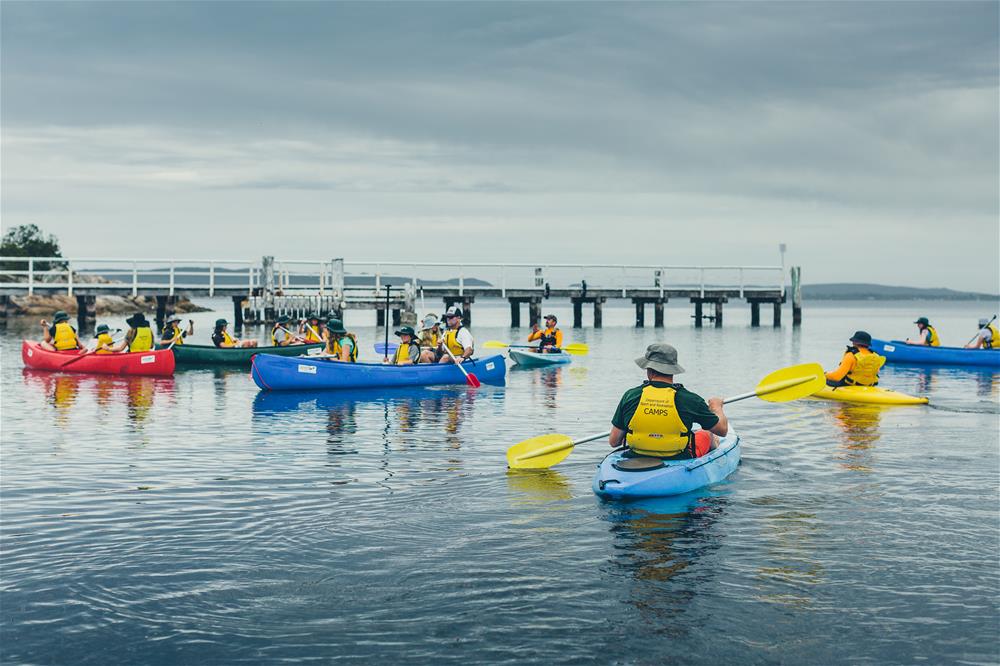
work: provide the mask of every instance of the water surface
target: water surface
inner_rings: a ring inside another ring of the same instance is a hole
[[[353,662],[460,663],[820,663],[858,661],[881,663],[996,663],[998,655],[998,408],[1000,373],[953,369],[887,368],[883,385],[931,397],[931,407],[880,408],[807,400],[782,405],[747,400],[727,408],[732,424],[745,438],[743,465],[728,482],[682,498],[624,504],[602,503],[590,491],[591,475],[607,446],[594,441],[546,473],[507,473],[503,451],[518,440],[552,431],[581,436],[606,430],[619,395],[643,377],[631,360],[653,341],[669,341],[680,349],[684,383],[704,396],[741,394],[778,366],[817,360],[832,368],[857,327],[886,338],[910,335],[915,316],[929,315],[948,344],[970,338],[981,313],[974,304],[921,303],[809,305],[802,329],[749,328],[749,307],[729,304],[724,328],[693,329],[688,306],[669,306],[666,329],[632,329],[630,307],[607,307],[604,330],[569,331],[568,340],[589,343],[592,353],[563,368],[509,372],[507,387],[446,387],[384,392],[261,394],[244,371],[181,370],[171,379],[121,378],[32,372],[21,368],[16,324],[2,338],[0,659],[5,664]],[[476,305],[473,329],[479,340],[511,338],[505,305]],[[350,312],[347,320],[373,361],[374,314]],[[196,316],[196,341],[206,342],[214,312]]]

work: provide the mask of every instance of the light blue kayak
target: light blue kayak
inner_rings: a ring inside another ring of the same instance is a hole
[[[967,365],[1000,368],[1000,349],[970,349],[951,347],[933,347],[921,345],[911,345],[899,340],[887,341],[873,338],[871,350],[886,357],[888,363],[905,363],[927,365]]]
[[[600,464],[592,484],[593,492],[605,499],[624,499],[646,497],[662,497],[684,494],[724,480],[737,469],[741,458],[741,439],[732,429],[727,436],[720,441],[718,448],[699,458],[675,461],[663,460],[661,466],[651,469],[636,471],[619,468],[618,464],[625,459],[627,450],[617,450],[608,455]]]
[[[542,353],[530,351],[510,349],[509,354],[510,358],[519,366],[528,368],[545,367],[556,365],[569,364],[572,360],[571,355],[565,352],[553,353]]]

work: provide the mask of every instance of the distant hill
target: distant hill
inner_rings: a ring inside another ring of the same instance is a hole
[[[864,283],[825,283],[819,284],[802,285],[803,300],[988,300],[997,301],[1000,296],[982,293],[960,291],[944,288],[917,288]]]

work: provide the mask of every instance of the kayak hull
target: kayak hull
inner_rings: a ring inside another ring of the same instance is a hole
[[[1000,368],[1000,349],[991,350],[981,349],[969,349],[953,347],[931,347],[919,345],[910,345],[903,341],[896,340],[888,341],[873,338],[871,350],[886,357],[887,362],[929,365],[958,365]]]
[[[612,500],[651,497],[664,497],[684,494],[725,480],[738,468],[741,457],[741,438],[732,430],[719,444],[716,449],[697,459],[673,461],[664,460],[664,467],[642,471],[622,471],[613,466],[624,457],[625,451],[616,451],[606,457],[600,464],[592,483],[593,492],[602,498]]]
[[[323,343],[314,343],[285,346],[272,346],[252,348],[218,348],[213,345],[193,345],[189,344],[175,345],[172,349],[177,365],[200,366],[212,366],[221,365],[250,367],[251,359],[255,354],[265,353],[281,356],[297,356],[309,353],[309,350],[319,350],[324,347]]]
[[[263,390],[276,390],[352,389],[378,387],[421,386],[447,384],[466,384],[466,378],[455,364],[424,364],[399,366],[382,364],[332,362],[321,359],[280,357],[268,354],[257,354],[252,359],[251,372],[254,382]],[[506,368],[502,355],[495,355],[461,364],[465,370],[476,375],[481,382],[500,385],[504,383]]]
[[[546,367],[567,364],[572,361],[571,355],[565,352],[555,353],[542,353],[520,350],[510,349],[509,354],[511,360],[520,367],[529,368]]]
[[[77,350],[55,352],[42,348],[38,342],[25,340],[22,344],[22,360],[25,367],[37,370],[97,374],[141,376],[171,376],[175,368],[175,361],[172,350],[160,350],[130,353],[98,354],[88,354],[82,357]]]
[[[822,399],[852,403],[882,405],[920,405],[928,403],[928,398],[914,396],[878,387],[854,386],[843,386],[834,388],[826,386],[811,397]]]

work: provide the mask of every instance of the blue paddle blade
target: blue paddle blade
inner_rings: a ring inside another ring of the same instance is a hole
[[[375,354],[384,355],[382,356],[394,354],[398,347],[398,343],[390,342],[388,348],[384,342],[375,342],[374,345]]]

